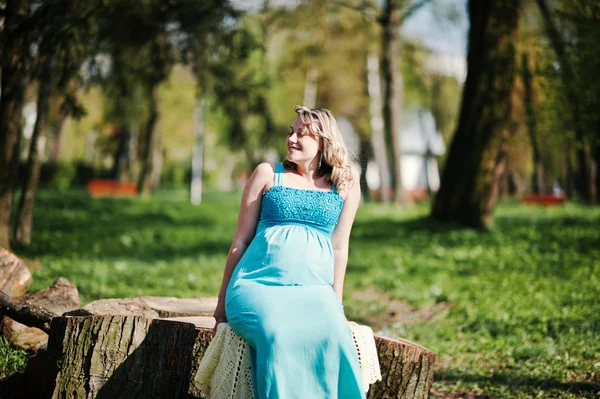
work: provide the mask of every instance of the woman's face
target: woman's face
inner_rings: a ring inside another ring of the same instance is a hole
[[[310,161],[315,158],[319,150],[319,138],[311,134],[308,129],[301,122],[299,117],[297,117],[292,125],[288,134],[286,142],[288,151],[286,159],[295,163],[303,161]]]

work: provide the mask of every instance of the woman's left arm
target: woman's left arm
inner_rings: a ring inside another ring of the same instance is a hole
[[[332,236],[332,241],[334,256],[334,277],[333,288],[342,303],[344,281],[348,257],[348,253],[349,239],[352,226],[361,198],[361,192],[358,174],[353,168],[353,176],[345,188],[346,196],[341,214],[336,228]]]

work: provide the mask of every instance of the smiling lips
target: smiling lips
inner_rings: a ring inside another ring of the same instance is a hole
[[[288,146],[288,150],[299,150],[301,149],[295,146]]]

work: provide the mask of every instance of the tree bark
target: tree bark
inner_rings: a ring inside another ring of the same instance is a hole
[[[393,199],[396,204],[407,204],[411,202],[411,198],[403,187],[401,168],[401,138],[404,89],[403,77],[400,72],[399,57],[399,36],[400,21],[398,0],[386,0],[381,20],[382,28],[382,53],[381,66],[384,83],[384,92],[383,111],[388,161],[392,165],[391,174],[393,193]]]
[[[124,167],[128,165],[128,161],[130,149],[131,139],[131,132],[127,124],[123,123],[119,128],[118,139],[119,140],[117,150],[114,156],[113,167],[111,173],[113,180],[120,180]]]
[[[46,122],[46,117],[48,112],[52,85],[52,80],[53,54],[46,54],[39,83],[36,119],[32,134],[30,145],[27,165],[19,203],[18,205],[15,232],[15,242],[22,244],[30,244],[32,227],[34,201],[39,180],[41,165],[41,150],[39,147],[39,143],[43,138],[44,127]]]
[[[23,303],[8,296],[4,292],[0,291],[0,311],[12,319],[27,326],[38,328],[46,333],[50,333],[50,323],[53,317],[57,316],[56,314],[36,305],[30,305]]]
[[[6,249],[0,248],[0,290],[10,297],[18,297],[26,293],[30,286],[32,281],[32,277],[31,273],[23,261]]]
[[[162,172],[163,162],[163,154],[161,142],[161,132],[157,131],[155,134],[155,144],[153,154],[153,163],[151,177],[151,190],[156,190],[160,185],[160,180]]]
[[[317,95],[317,86],[318,70],[312,66],[308,66],[306,73],[306,77],[304,95],[304,101],[303,105],[311,109],[315,107]]]
[[[367,66],[368,74],[367,78],[370,103],[370,122],[372,133],[371,138],[375,161],[379,169],[380,183],[380,201],[384,203],[389,203],[391,199],[390,172],[386,150],[385,143],[384,123],[382,114],[381,85],[379,70],[379,59],[375,53],[370,53],[367,57]]]
[[[573,187],[574,175],[572,166],[571,161],[571,147],[570,143],[568,139],[566,139],[564,144],[563,161],[563,173],[564,179],[563,184],[565,192],[567,198],[573,198],[573,194],[574,192]]]
[[[193,205],[200,205],[202,198],[203,179],[204,141],[204,113],[205,101],[203,93],[198,93],[197,95],[194,112],[194,142],[192,156],[192,175],[190,195],[190,200]]]
[[[443,221],[454,221],[467,226],[478,228],[487,228],[492,219],[493,208],[496,200],[499,171],[503,169],[507,140],[511,132],[509,119],[511,109],[510,94],[514,76],[516,34],[521,0],[506,0],[494,2],[484,2],[472,0],[469,4],[470,28],[469,34],[468,73],[464,89],[458,126],[453,138],[441,181],[441,185],[434,201],[431,214],[433,218]]]
[[[560,66],[560,70],[563,83],[571,110],[573,125],[575,132],[575,136],[578,143],[576,150],[580,179],[579,188],[585,202],[591,204],[594,199],[594,184],[591,169],[591,165],[589,153],[587,147],[587,141],[585,133],[586,129],[584,125],[582,111],[582,105],[579,96],[577,85],[572,83],[576,81],[576,78],[572,64],[566,51],[565,45],[559,31],[552,18],[551,13],[546,0],[536,0],[538,7],[543,18],[548,36],[557,55]]]
[[[537,137],[537,123],[533,98],[532,75],[529,65],[528,54],[525,52],[522,53],[522,73],[524,88],[524,99],[526,114],[527,128],[532,148],[534,165],[534,192],[540,194],[545,193],[544,175],[544,171],[539,147]]]
[[[595,178],[596,198],[596,203],[600,203],[600,142],[596,142],[595,149],[594,153],[595,153]],[[600,137],[600,126],[598,128],[598,137]],[[600,124],[600,120],[599,123]]]
[[[20,27],[27,17],[27,2],[20,0],[6,0],[3,12],[2,47],[1,67],[0,114],[0,247],[10,249],[10,224],[14,183],[16,178],[18,161],[18,149],[21,133],[21,116],[26,80],[26,54],[27,49],[26,32]]]
[[[66,121],[68,117],[67,113],[59,110],[55,116],[54,124],[53,122],[52,127],[52,140],[53,142],[49,156],[49,161],[56,163],[60,161],[62,154],[62,146],[64,127]]]
[[[434,366],[436,359],[436,355],[427,349],[409,341],[401,339],[396,340],[376,335],[375,339],[379,358],[382,380],[372,385],[368,393],[368,398],[373,399],[385,398],[412,399],[428,398],[433,379]]]
[[[187,398],[193,359],[194,345],[198,337],[198,332],[193,324],[162,320],[153,320],[138,316],[87,316],[53,318],[48,347],[50,362],[53,369],[50,374],[52,382],[49,386],[52,398],[79,397],[113,398],[117,397],[138,398]]]
[[[148,91],[149,97],[149,104],[150,113],[145,127],[142,160],[142,168],[138,182],[138,193],[145,194],[150,192],[152,180],[152,173],[154,164],[155,136],[156,125],[158,118],[158,95],[156,86],[152,86]]]
[[[372,155],[372,151],[371,144],[369,140],[361,137],[360,142],[360,150],[358,160],[360,168],[360,181],[362,196],[364,200],[370,200],[370,190],[366,176],[367,176],[367,169],[369,160]]]
[[[29,307],[28,309],[40,307],[52,313],[54,316],[61,315],[66,312],[79,308],[79,295],[76,286],[66,279],[61,277],[55,281],[51,287],[20,299],[19,304]],[[36,351],[43,345],[47,343],[48,337],[47,333],[35,327],[29,327],[5,315],[3,316],[1,332],[11,343],[21,348]],[[49,324],[49,320],[44,322]]]

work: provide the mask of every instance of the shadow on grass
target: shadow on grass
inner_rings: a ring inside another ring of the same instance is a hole
[[[505,372],[495,373],[489,376],[462,373],[456,370],[449,370],[436,373],[435,381],[442,383],[449,382],[476,383],[491,386],[503,385],[516,390],[525,390],[531,388],[549,390],[558,390],[585,397],[590,397],[600,393],[600,383],[588,382],[565,382],[552,378],[539,378],[514,374],[515,373]]]
[[[433,245],[449,250],[469,247],[482,246],[487,248],[504,247],[520,247],[544,253],[551,252],[558,254],[565,254],[569,252],[588,253],[598,247],[598,238],[596,234],[591,234],[600,221],[597,217],[574,217],[570,215],[559,215],[543,216],[536,219],[525,215],[496,216],[494,228],[487,233],[451,223],[441,223],[427,216],[401,220],[386,218],[371,218],[367,220],[357,220],[353,227],[352,238],[362,244],[378,246],[394,245],[399,248],[406,247],[416,250],[430,251]],[[562,268],[555,273],[564,273],[566,269]]]
[[[69,194],[57,199],[54,193],[48,198],[42,197],[36,207],[34,218],[35,222],[35,230],[32,244],[27,246],[13,245],[14,250],[27,257],[35,258],[46,255],[57,255],[73,259],[81,257],[110,260],[129,258],[147,262],[159,259],[167,262],[179,257],[193,257],[200,254],[211,255],[227,253],[232,238],[218,233],[221,222],[219,213],[213,211],[210,207],[191,211],[189,204],[185,203],[148,202],[124,199],[91,199],[85,194]]]

